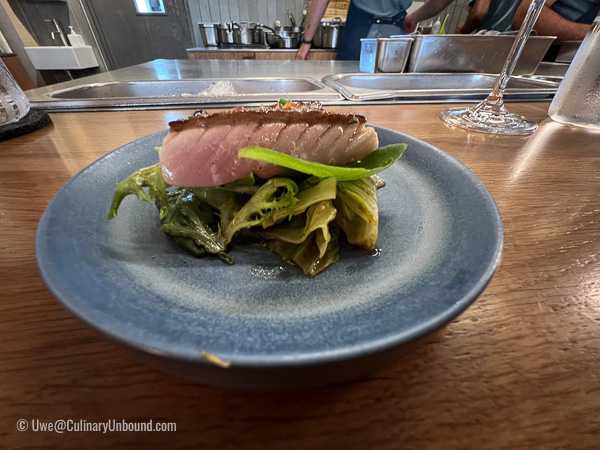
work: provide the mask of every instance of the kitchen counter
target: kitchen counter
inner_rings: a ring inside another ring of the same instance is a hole
[[[58,304],[46,288],[36,266],[34,242],[38,220],[55,193],[82,168],[119,146],[166,127],[167,122],[186,116],[192,110],[129,111],[51,114],[53,125],[34,133],[0,144],[0,209],[3,219],[2,247],[0,381],[2,440],[8,448],[58,447],[72,448],[117,448],[129,445],[174,448],[195,447],[228,449],[387,448],[596,448],[600,434],[600,157],[597,133],[555,124],[547,118],[548,103],[511,103],[510,110],[541,123],[538,132],[528,137],[486,135],[448,128],[437,118],[442,105],[398,105],[378,106],[357,104],[332,110],[365,114],[370,123],[401,131],[424,140],[458,158],[484,182],[496,200],[504,222],[505,242],[500,267],[481,297],[459,317],[403,359],[366,378],[337,385],[298,391],[270,392],[233,391],[193,384],[150,369],[112,342],[82,324]],[[17,431],[18,420],[50,422],[61,420],[86,421],[175,422],[177,432],[53,432]],[[204,74],[220,75],[226,66],[209,64],[202,66],[171,64],[146,67],[144,73],[168,78],[200,66]]]
[[[207,109],[225,107],[230,104],[244,102],[248,107],[276,101],[281,97],[303,101],[318,101],[326,105],[342,105],[350,102],[341,95],[341,89],[323,85],[320,81],[327,75],[360,74],[359,61],[279,61],[275,64],[264,60],[157,60],[150,62],[85,78],[27,91],[32,107],[54,111],[76,111],[133,109],[196,108]],[[420,88],[433,94],[416,96],[407,94],[398,98],[378,98],[380,90],[393,89],[377,83],[386,75],[393,77],[398,74],[363,74],[377,78],[383,76],[369,84],[369,90],[376,93],[375,98],[368,99],[370,104],[453,102],[458,98],[449,94],[445,97],[436,94],[435,83],[428,83]],[[525,89],[518,98],[510,95],[511,83],[505,101],[546,101],[551,98],[558,85],[554,82],[536,81],[545,85],[546,92]],[[231,94],[210,92],[220,80],[247,79],[259,82],[248,84],[239,90],[234,86],[229,86]],[[463,101],[475,102],[484,98],[486,91],[475,96],[465,97],[464,86],[475,86],[476,82],[468,82],[459,85]],[[402,90],[416,89],[404,77]],[[276,89],[269,80],[284,81]],[[541,79],[549,69],[542,67],[539,74]],[[418,78],[421,74],[408,74]],[[553,76],[551,81],[561,80]],[[77,88],[79,92],[70,92]]]

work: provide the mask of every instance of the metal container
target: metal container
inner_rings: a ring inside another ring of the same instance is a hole
[[[291,49],[298,48],[300,40],[300,38],[297,32],[295,36],[280,36],[283,41],[283,45],[282,48],[289,49]]]
[[[488,95],[498,76],[490,74],[469,74],[465,73],[451,74],[410,74],[343,74],[326,76],[323,80],[325,84],[337,90],[348,100],[361,101],[391,99],[414,102],[447,101],[480,101]],[[542,100],[546,101],[552,98],[558,87],[558,83],[553,83],[518,77],[510,78],[505,94],[505,98],[516,100]]]
[[[253,43],[255,44],[269,46],[268,41],[266,35],[269,34],[274,34],[274,30],[271,28],[262,24],[257,24],[253,29]]]
[[[219,24],[219,38],[221,44],[234,44],[234,27],[232,23]]]
[[[500,73],[516,36],[504,35],[411,35],[414,39],[407,65],[406,72],[429,73],[435,72],[492,73]],[[528,39],[513,74],[533,74],[553,41],[556,37],[532,36]],[[405,36],[391,36],[395,37],[407,37]]]
[[[375,39],[369,38],[361,40],[360,72],[373,73],[381,72],[388,73],[400,73],[404,71],[409,54],[413,39],[408,36],[403,38],[383,38]]]
[[[340,40],[345,24],[339,18],[335,18],[338,19],[331,22],[321,24],[319,45],[321,48],[334,49],[338,47]]]
[[[240,45],[249,45],[254,44],[254,29],[258,24],[255,22],[242,22],[244,21],[238,23],[234,22],[232,23],[234,43]]]
[[[274,33],[270,32],[265,32],[264,37],[265,37],[265,41],[268,46],[272,48],[283,48],[285,44],[284,40],[278,35]]]
[[[378,43],[376,38],[361,38],[361,50],[360,55],[359,68],[361,72],[369,73],[373,73],[377,72],[377,51]]]
[[[215,23],[205,23],[198,23],[203,43],[205,46],[210,47],[218,46],[220,42],[219,35],[219,24]]]
[[[282,26],[280,27],[275,27],[274,31],[275,31],[276,34],[280,34],[288,32],[292,32],[302,34],[305,28],[296,26],[293,27],[291,26]]]
[[[575,55],[579,49],[583,41],[564,41],[558,50],[555,60],[555,62],[560,63],[571,63]]]
[[[317,30],[316,30],[312,40],[312,47],[315,48],[321,48],[322,36],[322,24],[319,24]]]
[[[301,33],[303,32],[303,28],[299,27],[293,27],[286,26],[282,27],[275,27],[273,35],[267,35],[267,42],[270,47],[277,48],[293,49],[299,47]]]
[[[298,47],[300,39],[300,33],[296,31],[290,31],[282,30],[277,34],[283,39],[283,48],[290,49]]]

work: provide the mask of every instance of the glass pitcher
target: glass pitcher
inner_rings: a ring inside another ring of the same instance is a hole
[[[595,20],[571,63],[567,72],[558,89],[549,109],[549,115],[553,120],[566,124],[588,128],[600,131],[600,15]]]
[[[30,109],[30,105],[27,97],[5,65],[0,58],[0,126],[10,124],[18,121],[28,113]]]

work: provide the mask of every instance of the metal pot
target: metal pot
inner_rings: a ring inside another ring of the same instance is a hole
[[[274,29],[274,33],[270,32],[266,32],[265,35],[266,42],[270,47],[275,48],[281,48],[290,49],[297,48],[299,44],[300,38],[300,32],[296,31],[291,31],[293,27],[277,27]],[[298,26],[293,28],[299,28]]]
[[[295,33],[302,34],[304,30],[304,27],[294,26],[295,27],[289,26],[283,26],[281,27],[275,27],[274,31],[275,31],[276,34],[282,35],[286,33],[292,32]]]
[[[284,29],[281,29],[278,34],[281,38],[283,40],[283,44],[282,48],[290,49],[297,48],[299,44],[300,40],[300,31],[289,31],[284,28]],[[296,28],[298,27],[293,27]]]
[[[339,43],[345,24],[337,17],[334,21],[327,23],[321,23],[321,29],[319,47],[323,48],[334,49],[338,47]]]
[[[234,29],[233,24],[229,23],[219,24],[219,37],[221,44],[234,44]]]
[[[235,44],[244,45],[250,45],[254,43],[254,39],[253,32],[254,28],[257,24],[254,22],[242,22],[238,23],[234,22],[232,23],[233,29],[233,36]]]
[[[322,34],[323,30],[322,27],[322,23],[319,23],[319,25],[316,30],[312,40],[312,47],[317,48],[322,48]]]
[[[284,41],[279,35],[268,31],[264,33],[265,42],[269,47],[274,48],[284,48],[285,43]]]
[[[257,24],[253,29],[253,40],[254,44],[265,45],[269,45],[266,38],[266,34],[271,34],[271,35],[275,34],[273,29],[269,27],[262,24]]]
[[[282,48],[291,49],[298,48],[299,42],[299,36],[296,32],[295,34],[297,35],[293,36],[280,36],[283,41],[283,45]]]
[[[203,43],[205,46],[210,47],[218,46],[220,41],[219,38],[219,24],[215,23],[198,23],[200,30]]]

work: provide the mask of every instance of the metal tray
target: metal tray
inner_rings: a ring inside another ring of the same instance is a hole
[[[44,101],[31,101],[33,107],[51,110],[66,110],[94,108],[171,106],[224,103],[275,102],[281,98],[303,101],[332,101],[341,100],[342,96],[335,90],[316,80],[305,78],[258,78],[251,78],[171,80],[92,83],[65,89],[46,94]]]
[[[323,78],[324,83],[339,91],[346,99],[354,101],[363,101],[387,99],[420,100],[433,101],[456,100],[477,100],[485,98],[491,91],[497,78],[494,74],[441,74],[437,73],[429,74],[419,74],[405,73],[403,74],[351,74],[331,75]],[[509,81],[505,95],[506,99],[524,99],[531,100],[552,98],[558,87],[557,83],[517,77]]]
[[[447,73],[488,73],[497,74],[501,72],[503,65],[514,42],[515,36],[509,35],[412,35],[413,41],[405,72],[422,73],[432,73],[436,72]],[[533,74],[553,41],[556,37],[538,36],[532,36],[528,39],[513,74]]]

